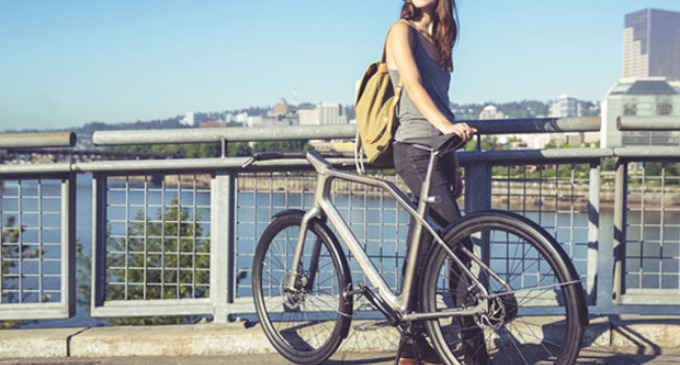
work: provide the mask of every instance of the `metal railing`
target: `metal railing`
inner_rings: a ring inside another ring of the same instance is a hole
[[[183,315],[212,315],[215,321],[226,321],[230,314],[252,312],[250,270],[257,239],[276,211],[310,207],[314,176],[304,161],[268,161],[243,170],[244,157],[199,159],[83,162],[67,164],[0,166],[0,177],[4,184],[0,201],[2,233],[1,319],[65,318],[73,314],[75,289],[75,174],[92,173],[92,317]],[[494,208],[516,211],[540,223],[562,244],[585,281],[592,314],[633,313],[676,313],[680,270],[680,232],[676,164],[680,159],[677,148],[623,148],[596,148],[460,152],[460,159],[465,172],[466,191],[463,205],[465,211]],[[392,287],[398,288],[408,220],[395,203],[379,191],[349,185],[334,187],[334,201]],[[354,125],[306,129],[302,127],[273,130],[244,129],[161,131],[142,134],[135,132],[96,132],[92,140],[101,145],[134,143],[220,142],[228,148],[228,142],[280,139],[354,138]],[[470,121],[482,134],[599,131],[598,119],[582,118],[497,121]],[[616,171],[603,171],[603,162],[616,159]],[[351,257],[350,266],[354,280],[363,280]],[[354,168],[348,159],[333,160],[341,168]],[[48,207],[40,201],[58,201],[59,209]],[[28,184],[36,193],[25,193]]]

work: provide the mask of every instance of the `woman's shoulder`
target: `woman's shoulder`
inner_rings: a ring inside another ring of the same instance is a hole
[[[394,30],[402,32],[406,32],[410,29],[410,24],[408,20],[404,19],[399,19],[390,26],[390,33]]]
[[[409,21],[404,19],[400,19],[392,24],[388,32],[388,36],[393,37],[397,39],[406,40],[410,43],[412,42],[411,34],[410,30],[411,26]]]

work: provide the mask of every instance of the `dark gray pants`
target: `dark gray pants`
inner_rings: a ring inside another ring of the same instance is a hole
[[[437,196],[442,200],[438,203],[429,206],[428,217],[441,227],[445,227],[462,216],[452,190],[456,178],[455,163],[455,157],[453,153],[447,153],[439,157],[431,177],[430,196]],[[400,177],[413,193],[412,199],[417,202],[425,179],[430,159],[430,152],[406,143],[394,142],[393,147],[395,168]],[[476,326],[472,317],[464,317],[460,320],[462,328],[469,328],[463,332],[463,340],[465,344],[465,362],[471,365],[483,365],[490,364],[482,330]],[[420,282],[420,278],[427,256],[432,245],[432,236],[424,231],[421,235],[421,243],[418,256],[415,281],[417,287]],[[415,222],[412,217],[409,227],[406,258],[410,249],[410,244]],[[418,295],[415,290],[412,294],[411,307],[414,311],[419,307]],[[456,280],[457,284],[455,290],[463,289],[468,285],[460,280]],[[462,244],[471,244],[471,242],[466,242]]]

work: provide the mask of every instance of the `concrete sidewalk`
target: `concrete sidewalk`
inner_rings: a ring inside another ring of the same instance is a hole
[[[259,354],[255,355],[198,356],[188,357],[139,357],[59,358],[29,358],[0,360],[0,365],[141,365],[201,365],[205,364],[218,365],[289,365],[292,364],[277,354]],[[639,353],[636,348],[587,347],[582,350],[577,364],[586,365],[675,365],[680,364],[680,350],[674,349],[657,353]],[[338,353],[324,364],[328,365],[393,365],[395,352],[370,352],[368,353]]]
[[[73,328],[28,330],[0,330],[0,360],[0,364],[57,363],[65,359],[74,364],[113,364],[117,361],[135,361],[119,363],[145,363],[143,359],[163,358],[163,363],[185,364],[183,357],[192,357],[187,364],[192,364],[193,359],[210,359],[210,363],[220,364],[219,359],[232,359],[230,363],[248,364],[251,359],[267,359],[256,363],[287,364],[272,348],[258,324],[252,327],[242,321],[226,324],[207,324],[162,326]],[[668,358],[673,360],[672,364],[680,364],[680,324],[680,317],[617,316],[593,319],[586,332],[584,340],[586,348],[582,354],[583,363],[612,364],[664,363]],[[339,350],[333,363],[360,364],[389,364],[396,351],[398,335],[396,330],[380,322],[370,321],[353,321],[352,331]],[[49,363],[30,360],[37,358],[49,358]],[[629,362],[607,362],[616,359]],[[25,358],[26,362],[15,359]]]

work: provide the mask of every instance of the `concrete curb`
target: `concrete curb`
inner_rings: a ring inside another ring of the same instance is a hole
[[[182,356],[218,356],[275,353],[259,325],[247,326],[242,321],[226,324],[171,325],[165,326],[132,326],[21,330],[0,330],[0,358],[53,357],[79,357]],[[633,347],[643,349],[680,348],[680,317],[616,316],[593,319],[584,336],[584,346],[605,347]],[[343,352],[395,351],[399,336],[395,329],[374,321],[354,321],[352,331],[339,350]]]
[[[65,328],[61,329],[39,329],[17,330],[4,330],[0,331],[0,358],[44,357],[62,357],[69,356],[68,344],[69,340],[72,336],[81,332],[87,328]]]

